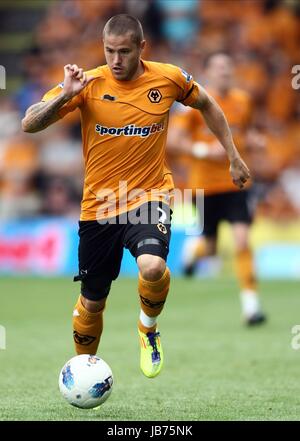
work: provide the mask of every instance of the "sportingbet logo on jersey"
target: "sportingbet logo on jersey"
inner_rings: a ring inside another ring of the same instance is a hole
[[[139,127],[133,124],[127,125],[123,127],[106,127],[96,123],[95,129],[96,133],[97,133],[101,136],[109,135],[112,136],[119,136],[123,135],[128,137],[137,136],[144,138],[164,130],[164,122],[160,123],[155,123],[150,126]]]

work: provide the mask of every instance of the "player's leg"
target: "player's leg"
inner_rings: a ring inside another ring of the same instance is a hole
[[[105,287],[103,282],[98,279],[94,279],[93,281],[82,281],[81,293],[73,310],[73,337],[75,345],[75,350],[78,355],[87,353],[92,355],[96,354],[99,344],[103,329],[103,314],[105,307],[106,299],[110,288],[110,284]]]
[[[225,194],[226,205],[228,209],[226,219],[231,222],[235,247],[235,263],[236,271],[240,287],[240,293],[242,312],[245,321],[250,325],[254,325],[265,321],[265,315],[262,313],[257,288],[257,284],[252,251],[249,242],[249,232],[253,217],[250,211],[248,201],[248,191],[238,191]]]
[[[145,333],[155,331],[157,326],[157,318],[162,311],[169,291],[170,281],[170,272],[166,265],[165,260],[161,257],[149,254],[142,254],[137,257],[137,263],[139,270],[139,279],[138,288],[141,308],[139,322],[139,329]]]
[[[138,288],[140,300],[140,312],[138,324],[138,329],[141,348],[141,352],[140,365],[143,372],[147,377],[154,377],[159,374],[163,365],[163,351],[160,336],[157,326],[157,319],[163,309],[169,291],[170,283],[170,272],[164,259],[158,256],[147,254],[138,255],[137,262],[139,269],[139,279]]]
[[[203,230],[201,236],[194,238],[188,238],[184,246],[182,259],[183,261],[183,272],[185,276],[192,276],[195,272],[198,261],[205,257],[216,255],[217,239],[217,228],[222,215],[222,201],[218,195],[210,195],[208,196],[204,196],[203,213],[200,209],[199,215],[202,220]],[[197,205],[201,208],[201,203]]]
[[[250,325],[265,322],[265,316],[262,312],[258,293],[256,276],[254,267],[253,254],[249,244],[249,225],[245,223],[237,222],[232,224],[232,228],[235,246],[235,265],[240,288],[240,295],[243,319]]]
[[[170,211],[169,207],[163,205],[158,214],[157,220],[155,214],[157,209],[158,203],[150,203],[146,206],[151,222],[144,224],[133,225],[128,228],[126,236],[126,246],[131,252],[136,259],[139,270],[139,275],[138,290],[140,298],[140,314],[138,324],[138,328],[141,347],[141,352],[140,365],[143,372],[147,377],[155,377],[161,370],[163,363],[163,352],[159,333],[157,327],[157,318],[162,311],[169,291],[170,283],[170,272],[166,265],[166,261],[169,249],[169,244],[171,232],[170,227]],[[165,214],[163,216],[164,224],[159,219],[162,209]]]
[[[182,257],[183,263],[183,272],[185,276],[189,277],[194,275],[196,268],[198,262],[203,258],[216,255],[217,241],[216,236],[209,236],[202,234],[201,236],[194,238],[188,238],[185,243]]]
[[[109,293],[112,280],[115,280],[119,273],[123,251],[121,238],[122,236],[122,226],[116,225],[101,225],[95,221],[89,221],[85,222],[80,222],[79,235],[80,239],[79,244],[79,275],[74,278],[75,281],[81,280],[81,293],[75,306],[73,313],[73,337],[77,354],[96,354],[102,333],[103,329],[103,314],[107,297]]]

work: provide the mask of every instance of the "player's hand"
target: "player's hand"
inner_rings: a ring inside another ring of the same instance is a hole
[[[64,66],[64,84],[63,91],[67,98],[71,98],[76,95],[80,93],[84,88],[88,84],[95,78],[93,77],[87,78],[86,72],[84,73],[82,68],[79,68],[76,64],[70,65],[72,64],[68,64]]]
[[[247,182],[250,177],[250,172],[247,166],[243,160],[238,156],[231,161],[230,166],[230,173],[234,184],[241,189],[243,188],[245,183]]]

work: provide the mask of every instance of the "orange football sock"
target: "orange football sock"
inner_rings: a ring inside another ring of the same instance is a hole
[[[88,354],[95,355],[97,351],[99,343],[103,328],[103,314],[104,308],[96,313],[92,313],[87,310],[83,305],[79,296],[79,298],[73,312],[73,336],[77,355],[84,354]]]
[[[238,278],[241,290],[248,290],[257,291],[257,285],[254,268],[253,259],[253,255],[250,249],[245,249],[237,252],[235,257],[236,263],[237,276]]]
[[[167,267],[163,275],[159,280],[155,281],[147,281],[141,277],[139,273],[139,281],[138,288],[140,299],[140,303],[142,311],[149,317],[156,317],[160,314],[162,310],[169,291],[170,283],[170,272]],[[142,332],[146,333],[150,331],[155,331],[156,325],[150,328],[145,327],[139,319],[138,326]]]

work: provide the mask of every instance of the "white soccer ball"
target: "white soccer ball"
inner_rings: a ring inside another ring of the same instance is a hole
[[[83,354],[72,358],[63,366],[59,376],[59,389],[63,396],[68,402],[70,404],[79,408],[88,409],[96,407],[104,403],[111,393],[113,384],[113,377],[112,372],[108,364],[100,358],[94,355]]]

